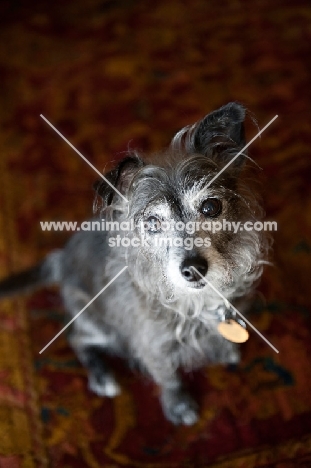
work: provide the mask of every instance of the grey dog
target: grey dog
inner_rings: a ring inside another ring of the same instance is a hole
[[[121,391],[102,354],[112,353],[137,363],[159,385],[162,408],[167,418],[175,424],[193,425],[198,419],[198,405],[187,391],[180,376],[180,369],[190,370],[214,363],[237,363],[239,359],[238,345],[224,338],[219,332],[217,326],[228,310],[228,303],[209,287],[208,281],[228,300],[235,304],[248,297],[261,275],[269,247],[263,232],[239,229],[235,234],[229,230],[207,230],[200,227],[206,221],[246,222],[262,219],[262,210],[244,176],[247,155],[242,154],[209,185],[209,183],[221,170],[245,145],[244,128],[245,108],[237,103],[230,103],[207,115],[193,125],[184,128],[176,134],[167,150],[144,158],[136,152],[130,152],[106,177],[110,185],[103,180],[94,185],[101,208],[97,219],[124,222],[134,221],[134,229],[122,230],[120,245],[114,245],[120,231],[100,232],[76,232],[62,250],[54,251],[35,267],[7,278],[0,283],[0,295],[4,296],[43,285],[59,283],[68,317],[72,318],[87,305],[96,294],[127,265],[127,269],[70,325],[69,341],[79,359],[88,371],[89,387],[98,395],[113,397]],[[167,221],[200,223],[191,236],[193,248],[186,248],[189,232],[162,228]]]

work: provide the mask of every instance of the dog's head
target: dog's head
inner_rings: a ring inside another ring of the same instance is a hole
[[[190,295],[215,297],[204,278],[208,280],[227,297],[242,295],[261,274],[262,267],[261,262],[265,249],[263,233],[253,230],[245,230],[244,223],[257,221],[261,213],[251,189],[245,185],[242,175],[246,154],[239,154],[245,145],[244,128],[245,110],[240,104],[230,103],[207,115],[198,122],[179,131],[173,139],[169,148],[164,152],[145,159],[135,154],[128,155],[107,177],[109,184],[104,181],[97,183],[96,190],[103,200],[104,212],[113,211],[115,220],[133,219],[136,225],[134,232],[123,232],[131,241],[127,254],[129,269],[140,287],[152,294],[160,295],[165,300],[173,300]]]

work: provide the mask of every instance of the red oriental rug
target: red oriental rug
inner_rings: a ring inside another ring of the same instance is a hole
[[[278,222],[274,248],[274,266],[268,267],[259,290],[263,298],[248,318],[281,352],[276,355],[255,333],[242,348],[242,363],[236,368],[215,366],[189,376],[189,384],[201,404],[201,420],[194,427],[175,427],[165,421],[159,406],[156,387],[118,361],[113,365],[125,391],[115,399],[99,398],[87,390],[86,375],[62,335],[43,354],[38,352],[63,326],[63,308],[56,290],[45,290],[23,299],[1,301],[0,307],[0,468],[115,468],[124,466],[142,468],[170,467],[271,468],[311,467],[311,334],[310,307],[311,237],[310,80],[311,6],[307,0],[246,1],[240,0],[177,0],[150,2],[139,0],[42,1],[35,5],[26,0],[1,2],[0,7],[0,77],[1,81],[0,176],[0,271],[2,276],[33,264],[53,248],[62,246],[69,234],[41,231],[39,222],[53,220],[80,221],[91,216],[93,199],[92,184],[98,176],[38,117],[42,112],[101,171],[120,158],[129,145],[147,152],[163,148],[177,130],[231,100],[241,101],[256,115],[261,128],[277,113],[280,118],[250,147],[250,154],[263,169],[267,217]]]

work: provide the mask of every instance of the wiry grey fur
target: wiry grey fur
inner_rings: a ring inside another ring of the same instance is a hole
[[[159,233],[143,231],[138,226],[135,232],[79,232],[73,236],[63,250],[53,253],[42,263],[28,272],[17,275],[0,283],[0,294],[4,295],[34,285],[58,282],[69,317],[74,317],[126,264],[129,268],[71,325],[69,340],[79,359],[89,369],[89,387],[99,395],[115,396],[120,388],[98,352],[111,352],[139,363],[161,388],[161,402],[166,417],[174,423],[193,424],[198,416],[196,404],[184,388],[178,373],[179,368],[193,369],[211,363],[235,363],[240,359],[237,346],[223,338],[218,332],[219,314],[227,309],[222,299],[206,285],[202,279],[188,281],[181,272],[182,262],[200,259],[208,265],[206,277],[227,299],[233,302],[248,295],[261,275],[267,252],[267,243],[262,232],[252,231],[207,233],[203,231],[193,233],[193,237],[210,238],[211,246],[188,251],[181,247],[155,247],[154,242]],[[207,188],[207,184],[219,171],[245,144],[243,123],[245,116],[245,109],[237,103],[230,103],[207,116],[192,126],[184,128],[176,135],[167,151],[144,159],[135,153],[127,156],[106,178],[129,200],[128,204],[104,182],[97,182],[96,189],[102,201],[100,216],[106,219],[119,221],[134,219],[137,224],[153,215],[161,220],[204,221],[204,216],[200,211],[202,203],[209,198],[216,198],[222,202],[222,211],[215,219],[242,222],[261,219],[262,212],[251,190],[244,181],[242,169],[245,156],[241,156]],[[107,239],[118,234],[139,238],[143,235],[148,238],[149,247],[110,248]],[[168,232],[167,236],[190,236],[182,232]]]

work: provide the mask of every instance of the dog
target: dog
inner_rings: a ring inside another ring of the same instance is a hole
[[[74,318],[92,299],[99,291],[127,267],[84,311],[70,326],[68,339],[79,360],[87,370],[89,388],[98,395],[112,397],[119,395],[120,387],[104,359],[104,353],[111,353],[136,363],[148,374],[159,387],[161,404],[166,418],[174,424],[192,425],[199,419],[198,405],[186,388],[180,376],[180,369],[191,370],[215,363],[238,363],[240,357],[238,345],[222,336],[218,326],[230,311],[230,301],[235,304],[246,302],[262,273],[269,245],[263,232],[254,230],[216,230],[203,228],[204,223],[229,221],[242,223],[262,219],[263,210],[244,174],[248,156],[244,153],[233,159],[245,146],[244,125],[246,110],[240,103],[232,102],[208,114],[201,120],[178,131],[168,148],[159,153],[143,157],[135,151],[130,151],[125,158],[100,181],[95,184],[97,217],[97,222],[110,221],[113,227],[110,231],[102,230],[81,231],[74,234],[63,249],[54,251],[40,263],[28,270],[5,279],[0,284],[1,297],[45,285],[59,284],[68,319]],[[195,231],[176,229],[180,226],[196,227]],[[230,166],[221,171],[231,161]]]

